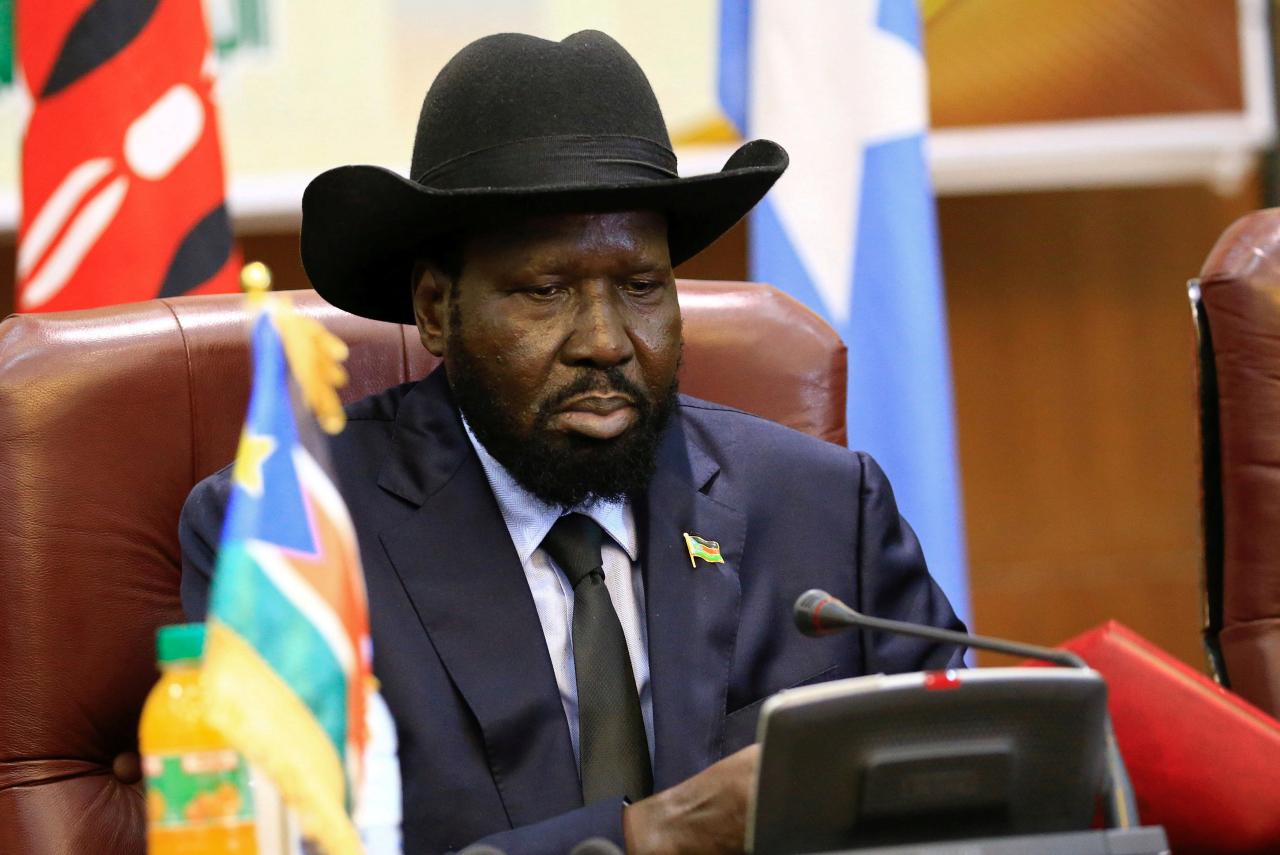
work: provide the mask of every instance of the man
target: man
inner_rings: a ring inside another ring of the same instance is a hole
[[[398,727],[406,852],[439,852],[482,840],[508,852],[561,853],[594,835],[636,851],[740,851],[757,752],[751,745],[761,701],[785,687],[879,671],[908,671],[959,664],[960,651],[898,637],[806,639],[790,628],[790,603],[809,586],[826,588],[876,614],[959,628],[896,507],[884,476],[870,459],[734,410],[676,394],[682,328],[671,267],[707,245],[748,211],[785,169],[786,153],[766,140],[745,144],[717,175],[678,179],[664,122],[644,74],[621,47],[601,33],[583,32],[557,43],[509,33],[473,42],[443,69],[423,102],[409,180],[375,167],[342,167],[316,178],[303,199],[302,260],[319,293],[340,308],[371,318],[414,324],[443,367],[419,383],[394,388],[349,407],[348,427],[333,443],[333,460],[360,537],[369,590],[377,675]],[[183,514],[184,604],[201,617],[229,479],[225,470],[197,486]]]

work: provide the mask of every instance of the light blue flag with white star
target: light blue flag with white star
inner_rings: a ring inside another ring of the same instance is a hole
[[[923,151],[927,126],[927,89],[919,13],[913,0],[721,0],[720,99],[726,115],[746,137],[771,139],[783,145],[792,157],[789,169],[753,215],[750,224],[750,276],[778,286],[826,318],[842,336],[849,349],[848,433],[851,446],[871,452],[890,476],[900,507],[922,542],[932,572],[962,619],[968,619],[968,590],[946,322],[933,195]]]

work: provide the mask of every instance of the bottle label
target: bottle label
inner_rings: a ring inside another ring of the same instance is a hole
[[[252,821],[253,807],[246,765],[237,751],[227,749],[169,754],[149,755],[144,758],[149,824],[151,828],[185,828],[202,826],[231,825]]]

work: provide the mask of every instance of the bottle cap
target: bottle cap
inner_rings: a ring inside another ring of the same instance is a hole
[[[172,625],[161,627],[157,633],[157,650],[159,663],[163,663],[187,660],[200,659],[203,653],[205,634],[205,627],[203,623],[189,623]]]

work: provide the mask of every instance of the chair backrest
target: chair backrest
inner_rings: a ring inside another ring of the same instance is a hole
[[[1274,717],[1280,714],[1280,210],[1257,211],[1238,220],[1223,233],[1189,289],[1199,337],[1199,355],[1204,537],[1204,639],[1214,677]]]
[[[0,478],[9,486],[0,492],[0,852],[33,855],[140,853],[144,847],[143,797],[139,782],[136,731],[143,698],[155,680],[153,641],[155,627],[181,621],[177,519],[191,486],[232,459],[248,396],[248,328],[242,297],[221,296],[168,299],[91,311],[11,317],[0,325]],[[680,282],[686,344],[681,387],[691,394],[740,407],[836,443],[845,442],[845,346],[825,323],[798,303],[769,287],[742,283]],[[333,309],[311,292],[293,292],[299,310],[319,318],[350,345],[348,401],[427,373],[436,363],[419,344],[416,329],[360,319]]]

